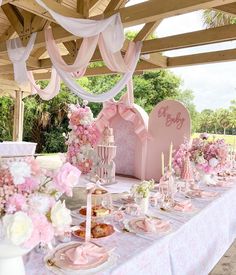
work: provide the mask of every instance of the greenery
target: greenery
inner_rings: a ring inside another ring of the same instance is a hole
[[[46,152],[50,153],[57,152],[64,152],[66,149],[64,136],[68,131],[68,120],[67,116],[69,104],[73,104],[82,101],[78,97],[71,93],[66,86],[62,83],[60,93],[50,101],[43,101],[38,95],[29,96],[24,99],[25,110],[24,115],[24,140],[38,143],[37,152]],[[195,107],[193,103],[193,93],[189,90],[185,91],[181,90],[181,79],[176,76],[171,72],[167,70],[160,70],[153,72],[148,72],[138,76],[134,76],[134,90],[135,102],[141,106],[149,113],[157,103],[165,99],[177,99],[184,103],[190,111],[193,121],[196,113]],[[0,114],[1,118],[0,123],[0,140],[12,140],[13,110],[13,100],[9,97],[0,97],[1,110]],[[112,87],[119,79],[119,75],[108,75],[104,76],[98,76],[89,78],[85,77],[78,81],[85,89],[94,93],[101,93],[106,91]],[[102,104],[94,103],[89,104],[95,116],[99,113],[102,108]],[[39,81],[42,88],[47,85],[48,81]],[[117,101],[125,91],[125,89],[116,97]]]
[[[192,132],[207,132],[216,134],[236,134],[236,101],[232,100],[230,108],[216,110],[206,109],[199,113],[194,104],[194,96],[192,90],[184,90],[181,88],[182,80],[169,70],[147,71],[141,75],[137,75],[133,77],[135,103],[141,106],[149,113],[157,103],[165,99],[176,99],[183,103],[189,110],[192,122]],[[24,113],[24,140],[38,143],[37,152],[50,153],[66,151],[65,140],[65,136],[68,131],[68,105],[83,102],[75,95],[62,83],[60,93],[50,101],[43,101],[38,95],[29,96],[24,99],[25,110]],[[12,139],[13,123],[13,115],[14,103],[13,99],[7,96],[0,97],[0,141]],[[107,75],[105,76],[84,77],[77,81],[87,90],[97,94],[105,92],[115,85],[121,76],[117,75]],[[222,13],[210,11],[204,11],[204,21],[207,27],[217,26],[227,23],[235,23],[236,21],[233,17],[223,15]],[[102,108],[102,104],[94,103],[89,104],[95,117],[96,117]],[[130,32],[126,35],[130,40],[135,36],[135,32]],[[98,66],[102,66],[103,62],[91,63],[91,67]],[[38,81],[43,89],[47,84],[47,81]],[[124,88],[115,99],[117,100],[123,95],[126,90]]]
[[[224,139],[226,143],[231,145],[235,147],[236,143],[236,137],[234,135],[230,135],[216,134],[212,134],[211,136],[210,134],[209,140],[216,139]],[[200,135],[200,133],[195,133],[191,136],[194,138],[199,137]]]
[[[234,17],[226,13],[214,10],[205,10],[203,14],[203,18],[204,24],[207,28],[210,28],[222,26],[230,24],[235,24],[236,22],[236,17]]]

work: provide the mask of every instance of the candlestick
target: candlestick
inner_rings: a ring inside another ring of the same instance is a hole
[[[163,177],[164,175],[164,154],[162,151],[161,156],[161,171]]]
[[[88,242],[89,242],[91,238],[91,213],[92,215],[91,207],[92,209],[91,200],[92,192],[92,188],[87,188],[87,199],[86,216],[86,224],[85,241]]]
[[[171,141],[169,152],[169,171],[171,171],[172,167],[172,156],[173,144]]]

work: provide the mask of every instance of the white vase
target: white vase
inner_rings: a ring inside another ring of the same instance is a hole
[[[24,264],[22,256],[28,253],[31,249],[24,249],[18,246],[13,245],[8,242],[1,240],[0,243],[0,274],[3,275],[25,275],[25,271]]]
[[[140,198],[139,205],[142,213],[145,214],[147,213],[149,205],[149,197],[145,197],[147,198]]]
[[[206,185],[215,185],[216,183],[215,179],[214,178],[213,174],[207,173],[202,173],[201,176],[200,182]]]

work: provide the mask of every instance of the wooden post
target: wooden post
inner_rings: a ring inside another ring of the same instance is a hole
[[[22,141],[23,135],[23,126],[24,108],[24,103],[22,102],[23,92],[21,91],[15,91],[15,97],[14,114],[13,133],[13,141]]]

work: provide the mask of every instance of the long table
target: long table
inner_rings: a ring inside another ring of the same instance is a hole
[[[115,251],[119,256],[117,264],[100,274],[105,275],[111,274],[114,275],[141,275],[145,274],[152,275],[205,275],[209,273],[233,242],[236,236],[236,184],[231,187],[208,187],[205,189],[219,192],[219,196],[214,199],[192,199],[193,205],[200,210],[193,214],[168,212],[151,208],[149,213],[151,214],[170,221],[172,226],[172,231],[168,234],[151,238],[144,238],[131,233],[117,232],[108,238],[96,240],[97,243],[112,248],[116,247]],[[26,275],[51,275],[52,273],[45,268],[42,259],[44,256],[33,251],[25,257]]]
[[[0,143],[0,156],[8,156],[6,157],[13,156],[18,156],[31,155],[35,154],[36,147],[37,143],[27,142],[2,142],[4,143]]]

